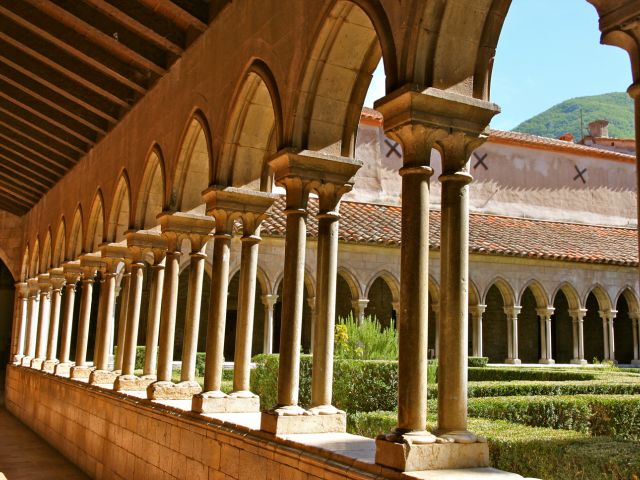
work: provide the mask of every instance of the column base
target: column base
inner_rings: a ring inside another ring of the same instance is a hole
[[[53,374],[54,372],[55,366],[60,362],[57,360],[47,360],[43,362],[42,367],[42,371]]]
[[[29,366],[33,369],[37,370],[41,370],[42,368],[42,366],[45,360],[44,358],[33,358]]]
[[[587,365],[588,363],[589,362],[585,359],[584,359],[575,358],[570,360],[570,364],[583,365]]]
[[[24,367],[29,367],[33,358],[34,357],[25,356],[23,357],[22,357],[20,365]]]
[[[154,381],[151,379],[146,379],[138,377],[134,375],[120,375],[115,378],[113,386],[113,391],[146,391],[147,387]]]
[[[70,375],[71,368],[72,368],[74,364],[72,363],[58,363],[54,368],[54,374],[58,376],[65,377],[69,377]]]
[[[555,364],[555,360],[553,359],[541,359],[537,362],[540,364],[547,365],[553,365]]]
[[[107,370],[100,370],[96,369],[91,372],[89,379],[89,384],[94,385],[105,385],[113,384],[118,376],[119,375],[115,372]]]
[[[284,415],[274,410],[262,412],[261,417],[261,431],[276,435],[297,434],[334,433],[342,433],[346,432],[346,412],[341,412],[324,415],[314,415],[307,413],[300,415]]]
[[[156,381],[147,386],[147,398],[151,400],[191,400],[194,395],[199,394],[202,390],[199,384],[194,381],[187,381],[176,384],[170,381]]]
[[[260,400],[257,395],[247,396],[237,396],[227,395],[219,391],[197,393],[192,397],[192,411],[200,413],[256,413],[260,411]]]
[[[504,361],[505,364],[519,365],[521,364],[521,360],[517,358],[506,358]]]
[[[14,355],[13,360],[13,364],[17,365],[21,365],[22,364],[22,360],[24,357],[24,355]]]
[[[70,379],[88,379],[90,375],[91,371],[95,370],[93,366],[75,366],[70,369]]]
[[[408,440],[398,442],[386,440],[385,436],[381,435],[376,440],[376,448],[375,463],[381,465],[404,472],[417,471],[489,467],[489,451],[488,444],[479,442],[465,444],[461,443],[441,443],[415,444]]]
[[[635,367],[640,367],[640,359],[634,359],[631,361],[631,365]]]

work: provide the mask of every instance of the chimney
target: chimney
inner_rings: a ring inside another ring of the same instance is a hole
[[[574,136],[570,133],[565,133],[559,137],[559,141],[560,140],[573,143],[574,141]]]
[[[609,122],[606,120],[596,120],[588,124],[589,132],[590,136],[595,138],[596,137],[600,137],[607,138],[609,137],[608,130],[608,126]]]

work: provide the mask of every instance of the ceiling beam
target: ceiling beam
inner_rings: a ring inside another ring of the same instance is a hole
[[[184,28],[192,27],[201,33],[207,29],[207,24],[198,18],[174,3],[170,0],[140,0],[144,5],[168,18],[181,27]]]
[[[58,168],[62,169],[62,172],[58,172],[56,176],[60,177],[71,167],[62,163],[54,159],[47,157],[36,151],[30,148],[18,143],[12,138],[7,136],[0,132],[0,137],[3,141],[3,148],[10,152],[23,158],[29,162],[33,163],[37,166],[40,165],[40,161],[37,161],[19,150],[22,149],[26,151],[30,154],[39,157],[43,161]]]
[[[28,30],[88,65],[137,92],[143,95],[146,91],[145,87],[132,80],[111,66],[105,64],[97,60],[90,55],[86,54],[75,47],[63,41],[59,38],[42,29],[4,7],[0,5],[0,13],[11,20],[18,25]]]
[[[0,210],[4,210],[17,216],[22,216],[29,211],[29,208],[18,206],[13,202],[5,198],[0,194]]]
[[[148,27],[120,9],[103,0],[83,0],[92,6],[97,10],[108,16],[114,20],[124,25],[130,30],[149,41],[154,43],[158,46],[178,56],[182,55],[184,49],[178,44]]]
[[[43,177],[42,173],[36,170],[27,168],[24,163],[21,163],[0,152],[0,157],[6,167],[8,163],[14,166],[11,169],[12,174],[20,175],[23,178],[28,179],[32,182],[42,187],[46,191],[54,185],[53,177]],[[28,176],[20,170],[26,170],[30,176]],[[43,181],[38,180],[35,177],[43,178]],[[50,183],[45,185],[44,181],[48,181]]]
[[[71,156],[68,153],[62,152],[59,149],[52,145],[39,140],[4,121],[0,117],[0,132],[2,128],[9,130],[12,134],[16,135],[15,139],[19,141],[20,144],[24,145],[26,140],[27,142],[31,142],[64,158],[73,163],[77,162],[79,158]]]
[[[33,206],[35,202],[33,200],[29,200],[22,196],[17,194],[0,182],[0,195],[11,197],[12,201],[19,203],[28,209]]]
[[[0,181],[4,183],[6,187],[15,190],[17,185],[20,189],[20,191],[28,191],[32,197],[30,200],[32,202],[37,201],[44,192],[40,190],[35,189],[29,184],[18,179],[11,175],[8,175],[2,171],[0,171]],[[23,198],[28,199],[27,196]]]

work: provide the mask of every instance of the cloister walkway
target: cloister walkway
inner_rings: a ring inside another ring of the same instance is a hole
[[[89,479],[81,471],[12,415],[4,408],[3,393],[0,389],[0,480],[82,480]]]

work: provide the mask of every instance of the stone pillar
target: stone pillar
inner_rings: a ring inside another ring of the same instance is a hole
[[[511,364],[520,364],[521,362],[519,358],[518,347],[518,317],[521,310],[520,306],[503,307],[507,318],[508,348],[508,356],[504,363]]]
[[[265,317],[264,320],[263,347],[263,353],[268,354],[273,354],[273,332],[274,310],[274,305],[277,303],[278,295],[272,294],[266,294],[261,297],[264,308]]]
[[[362,298],[358,299],[352,300],[351,304],[354,315],[354,318],[359,325],[363,322],[365,315],[365,311],[367,306],[369,302],[369,299],[363,299]]]
[[[640,366],[640,312],[629,312],[629,316],[632,323],[633,347],[634,355],[631,364],[635,367]]]
[[[472,337],[472,346],[473,356],[479,357],[483,357],[483,341],[482,332],[483,334],[482,318],[483,314],[486,309],[486,305],[476,305],[469,308],[472,319],[473,336]]]
[[[92,368],[88,366],[87,361],[88,338],[92,305],[94,278],[100,265],[99,257],[86,255],[81,258],[81,265],[83,273],[81,292],[81,297],[75,357],[75,365],[71,369],[70,375],[72,379],[88,379]]]
[[[15,338],[14,349],[12,350],[13,358],[13,363],[20,364],[22,359],[25,355],[25,341],[27,332],[28,316],[28,302],[29,290],[27,282],[19,282],[15,284],[17,303],[16,301],[15,330]]]
[[[66,284],[64,288],[62,314],[62,323],[60,331],[60,342],[59,363],[54,366],[54,373],[59,376],[69,377],[72,364],[70,360],[71,340],[73,324],[73,319],[75,303],[76,285],[82,277],[82,272],[79,262],[68,262],[63,265],[63,270]]]
[[[540,326],[541,356],[539,360],[539,364],[555,364],[555,360],[553,359],[552,344],[552,322],[551,317],[554,311],[554,307],[548,307],[546,308],[540,308],[536,310],[536,312],[539,318]]]
[[[119,303],[120,306],[118,320],[118,326],[116,342],[116,352],[114,366],[114,372],[121,372],[124,353],[124,349],[126,326],[128,303],[131,273],[130,270],[130,263],[127,262],[123,268],[120,286]]]
[[[150,266],[151,275],[150,282],[150,290],[149,307],[147,321],[145,358],[143,376],[147,379],[156,380],[159,331],[161,310],[162,292],[164,281],[164,257],[161,262]]]
[[[570,363],[575,364],[587,364],[588,362],[584,357],[584,335],[583,331],[584,321],[587,311],[586,309],[576,309],[572,310],[569,310],[569,316],[571,317],[573,326],[573,357]]]
[[[202,193],[207,206],[207,213],[215,218],[216,225],[212,268],[213,272],[207,339],[204,387],[203,392],[193,397],[192,410],[198,412],[258,412],[260,408],[259,398],[250,392],[248,383],[251,352],[259,231],[259,226],[276,197],[272,194],[230,187],[217,187],[213,186]],[[236,336],[236,352],[234,376],[234,391],[229,397],[221,391],[222,372],[229,275],[230,245],[234,220],[241,220],[243,228],[238,317]]]
[[[608,309],[610,310],[605,310],[599,311],[599,313],[603,323],[604,344],[605,359],[616,363],[615,354],[615,348],[614,325],[615,317],[618,311]]]
[[[22,366],[30,366],[32,360],[35,356],[38,326],[39,304],[39,287],[37,278],[28,279],[28,320],[26,332],[26,354],[22,361]]]
[[[52,287],[50,282],[49,273],[38,275],[39,293],[40,297],[38,323],[35,358],[31,362],[31,367],[35,369],[40,370],[46,358],[48,336],[49,332],[51,309],[51,293]]]
[[[354,176],[361,165],[344,162],[352,168],[344,168],[344,177],[332,177],[333,181],[324,183],[317,189],[319,204],[318,222],[317,283],[314,333],[313,368],[311,391],[311,412],[320,415],[334,415],[342,413],[332,405],[333,364],[334,346],[336,290],[338,259],[339,204],[343,195],[351,190]]]
[[[101,286],[99,302],[99,306],[98,327],[96,331],[94,362],[95,369],[91,372],[89,379],[89,384],[112,384],[117,375],[113,372],[109,371],[110,339],[114,328],[114,313],[115,303],[116,277],[119,265],[123,262],[123,257],[119,255],[126,255],[126,249],[123,247],[106,246],[103,250],[102,254],[103,268],[101,276]],[[113,252],[116,248],[118,253]]]
[[[52,287],[51,294],[51,305],[50,326],[48,336],[46,359],[42,366],[42,370],[53,374],[55,366],[58,362],[57,357],[57,352],[60,316],[62,299],[62,290],[65,284],[65,278],[62,268],[55,268],[50,271],[50,282]]]

